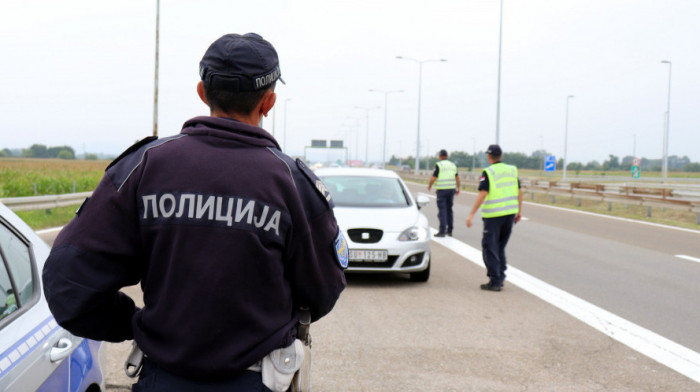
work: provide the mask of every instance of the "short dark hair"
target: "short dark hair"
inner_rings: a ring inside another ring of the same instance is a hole
[[[492,153],[487,155],[491,156],[494,159],[500,159],[502,156],[502,154],[500,154],[496,155]]]
[[[230,114],[250,115],[268,90],[274,91],[275,82],[269,88],[255,91],[233,91],[216,87],[205,82],[204,89],[204,94],[211,110],[221,111]]]
[[[448,152],[444,149],[442,149],[441,151],[440,149],[439,156],[443,156],[446,157],[448,156]]]

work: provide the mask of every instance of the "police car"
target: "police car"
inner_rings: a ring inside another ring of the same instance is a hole
[[[330,195],[335,206],[334,211],[338,224],[346,238],[349,251],[349,264],[347,271],[354,272],[408,272],[412,281],[426,282],[430,277],[430,252],[431,234],[428,220],[419,209],[430,201],[427,197],[420,195],[414,200],[401,178],[394,171],[362,168],[322,168],[314,172],[322,180]]]
[[[50,249],[26,224],[0,202],[0,391],[84,391],[95,392],[105,390],[102,366],[105,359],[105,350],[101,343],[77,337],[58,326],[50,312],[42,291],[41,278],[42,269]]]

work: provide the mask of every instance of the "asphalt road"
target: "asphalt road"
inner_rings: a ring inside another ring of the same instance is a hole
[[[348,286],[335,308],[329,315],[312,326],[314,391],[577,391],[631,391],[654,390],[699,391],[700,384],[627,347],[513,285],[509,285],[500,293],[483,292],[477,287],[486,280],[484,270],[434,242],[432,275],[428,283],[412,283],[403,275],[350,275]],[[528,220],[517,224],[509,251],[512,265],[569,292],[564,284],[572,286],[572,294],[583,296],[587,290],[607,301],[611,288],[596,280],[599,274],[582,268],[579,263],[593,270],[618,266],[611,274],[620,270],[633,277],[622,281],[641,279],[654,282],[660,277],[677,276],[671,271],[653,272],[655,256],[625,267],[622,261],[632,259],[624,253],[633,250],[635,256],[664,255],[665,265],[686,265],[685,275],[696,280],[700,266],[686,260],[677,261],[661,249],[653,251],[627,242],[606,232],[609,227],[626,232],[633,229],[618,228],[615,223],[586,223],[588,218],[526,205],[524,214]],[[130,347],[129,341],[118,344],[108,344],[107,386],[109,391],[128,391],[132,381],[124,375],[121,367]],[[480,223],[469,229],[463,224],[474,196],[464,193],[457,197],[455,238],[480,248]],[[677,326],[672,329],[683,336],[683,317],[670,315],[669,323]],[[432,202],[424,211],[436,227],[435,206]],[[678,286],[660,284],[661,288],[645,287],[657,294]],[[138,286],[124,289],[135,299],[141,298]],[[644,304],[625,304],[622,296],[620,307],[649,308]],[[651,262],[650,271],[638,273],[639,266]],[[629,301],[644,302],[645,294]],[[693,316],[689,322],[696,325],[699,319]],[[614,250],[610,258],[600,255]],[[583,294],[574,291],[581,286]],[[580,245],[568,244],[572,239]],[[425,191],[424,185],[415,190]]]
[[[700,231],[689,231],[610,218],[528,203],[526,194],[523,210],[524,220],[515,226],[507,251],[509,264],[556,287],[691,349],[700,353],[700,263],[676,257],[683,254],[700,260]],[[470,230],[465,223],[475,198],[475,193],[463,192],[456,199],[454,237],[478,249],[481,248],[481,223],[478,218]],[[423,209],[433,227],[438,227],[436,203],[431,203]],[[412,191],[427,193],[426,185],[408,184]]]

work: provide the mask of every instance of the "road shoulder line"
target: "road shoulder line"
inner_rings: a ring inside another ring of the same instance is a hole
[[[579,210],[566,208],[555,206],[524,201],[527,205],[543,207],[562,211],[575,213],[611,219],[621,221],[657,227],[661,228],[670,229],[696,234],[700,234],[700,231],[686,228],[667,225],[652,222],[648,222],[626,218],[614,216]]]
[[[700,258],[697,258],[686,255],[675,255],[675,257],[683,259],[700,263]]]
[[[700,354],[651,331],[635,324],[540,280],[514,267],[508,266],[508,282],[534,295],[560,309],[597,330],[650,358],[700,383]],[[482,255],[481,251],[451,237],[433,238],[435,242],[451,250],[460,256],[483,268]]]

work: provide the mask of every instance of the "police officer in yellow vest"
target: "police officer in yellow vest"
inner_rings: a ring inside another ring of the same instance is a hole
[[[454,196],[459,194],[461,184],[456,165],[447,159],[448,155],[447,151],[443,149],[439,153],[439,161],[436,163],[434,172],[429,182],[428,188],[429,192],[434,183],[437,195],[438,216],[440,224],[439,231],[435,236],[438,237],[452,236],[453,224],[453,211],[452,211]]]
[[[471,228],[473,217],[481,206],[484,225],[482,244],[482,251],[489,282],[480,286],[482,290],[495,291],[501,291],[505,279],[506,261],[505,248],[511,234],[513,224],[519,222],[521,218],[522,195],[516,167],[499,162],[501,161],[502,149],[497,145],[489,145],[487,152],[487,156],[490,166],[483,171],[478,189],[479,193],[469,216],[466,221],[467,226]]]

